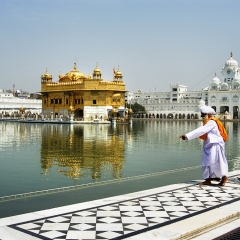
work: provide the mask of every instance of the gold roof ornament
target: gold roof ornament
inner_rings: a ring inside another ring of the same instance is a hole
[[[74,62],[74,69],[67,73],[63,77],[59,78],[59,82],[65,82],[78,81],[82,81],[82,79],[87,79],[87,78],[83,73],[78,70],[76,66],[76,62]]]
[[[116,113],[117,112],[115,108],[113,108],[111,112],[114,113]]]
[[[120,70],[118,66],[118,70],[115,72],[114,73],[114,81],[122,81],[123,76],[121,71]]]
[[[46,80],[44,81],[48,80],[52,80],[52,75],[50,74],[49,73],[46,67],[46,71],[42,76],[41,74],[41,78],[43,81]]]
[[[94,73],[97,74],[101,74],[101,71],[98,67],[97,65],[95,69],[94,68]]]
[[[131,114],[133,113],[133,110],[132,109],[128,109],[128,113]]]
[[[61,71],[59,75],[58,76],[60,80],[63,76],[61,73]]]
[[[93,74],[93,78],[101,78],[101,74],[102,76],[101,71],[98,66],[98,62],[96,65],[96,68],[94,70],[92,76]]]
[[[45,76],[50,76],[50,75],[47,70],[46,68],[46,71],[44,75]]]
[[[74,111],[74,107],[72,106],[70,106],[69,109],[70,112],[73,112]]]
[[[120,70],[118,69],[115,75],[117,76],[121,76],[122,78],[122,74]]]

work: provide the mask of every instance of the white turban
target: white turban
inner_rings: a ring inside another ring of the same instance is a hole
[[[215,110],[209,106],[202,106],[200,109],[201,114],[202,113],[211,114],[216,114]]]

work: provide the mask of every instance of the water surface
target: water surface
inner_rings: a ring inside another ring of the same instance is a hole
[[[117,126],[95,124],[75,125],[20,123],[0,122],[0,179],[1,183],[0,188],[0,195],[3,196],[20,193],[60,187],[105,181],[115,179],[119,179],[147,174],[166,172],[165,178],[169,178],[167,172],[171,173],[171,171],[189,167],[199,166],[201,162],[202,148],[202,141],[198,139],[190,141],[181,141],[178,137],[182,134],[194,129],[202,124],[200,121],[161,121],[141,120],[133,122],[133,125],[115,125]],[[225,122],[227,131],[229,135],[229,140],[226,144],[226,153],[229,164],[229,171],[239,169],[239,136],[238,134],[239,122]],[[199,167],[196,178],[201,177],[201,170]],[[174,183],[178,179],[174,179]]]

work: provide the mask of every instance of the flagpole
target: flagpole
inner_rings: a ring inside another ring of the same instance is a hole
[[[114,66],[113,69],[113,80],[114,82],[115,71]]]

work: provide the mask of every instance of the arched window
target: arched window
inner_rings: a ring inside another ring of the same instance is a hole
[[[211,102],[216,102],[216,97],[214,96],[211,97]]]
[[[238,102],[239,100],[238,96],[234,95],[233,98],[233,102]]]

